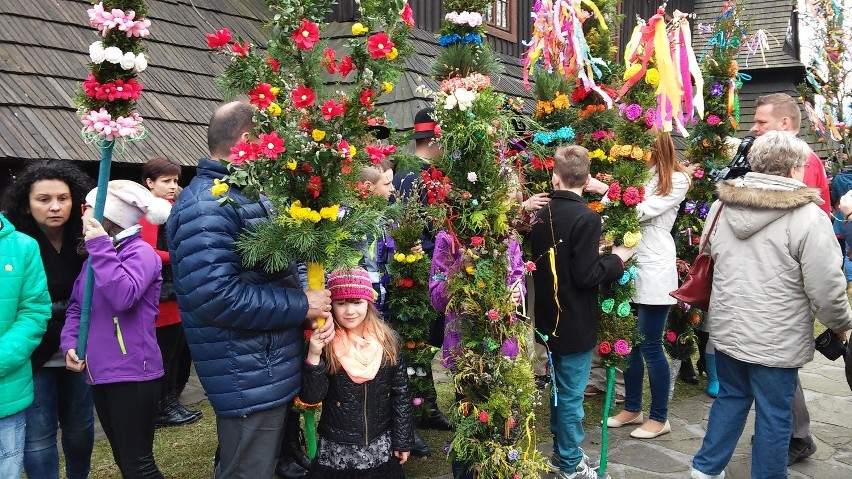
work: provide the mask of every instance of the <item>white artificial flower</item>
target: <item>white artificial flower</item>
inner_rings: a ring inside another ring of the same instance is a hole
[[[120,66],[125,70],[129,70],[134,68],[135,64],[136,56],[131,52],[125,53],[120,62]]]
[[[459,14],[458,13],[457,21],[456,23],[461,25],[470,23],[471,16],[470,12],[466,11],[464,11]]]
[[[123,52],[117,47],[107,47],[104,51],[105,57],[105,61],[114,64],[118,64],[122,60],[123,56]]]
[[[453,95],[457,100],[459,110],[464,111],[471,107],[474,100],[476,96],[476,92],[468,90],[463,88],[460,88],[455,91]]]
[[[478,179],[478,177],[476,173],[472,171],[467,173],[467,180],[472,183],[476,183]]]
[[[459,15],[457,12],[453,11],[446,14],[445,17],[446,20],[457,24]]]
[[[415,371],[413,367],[408,367],[406,371],[409,377],[415,375]]]
[[[137,72],[141,72],[145,70],[148,66],[148,62],[146,57],[144,53],[141,53],[136,56],[135,61],[135,68]]]
[[[444,108],[445,110],[449,110],[453,109],[457,105],[457,101],[456,97],[452,94],[451,94],[446,97],[444,104]]]
[[[105,54],[102,41],[96,41],[89,46],[89,52],[92,63],[98,64],[102,63],[105,59]]]
[[[470,15],[468,22],[471,27],[476,27],[482,24],[483,20],[482,16],[480,13],[476,12],[471,12]]]
[[[416,371],[416,375],[420,377],[424,377],[428,374],[427,373],[422,367],[418,367]]]

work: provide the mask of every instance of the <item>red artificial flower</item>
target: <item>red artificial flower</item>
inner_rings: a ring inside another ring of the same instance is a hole
[[[619,182],[616,181],[609,185],[609,189],[607,195],[610,200],[615,201],[619,199],[621,195],[621,187]]]
[[[440,125],[436,125],[433,130],[433,132],[436,137],[440,137],[442,132]]]
[[[552,170],[554,166],[554,158],[550,157],[548,157],[543,160],[543,165],[546,170]]]
[[[674,343],[675,342],[677,338],[677,334],[673,331],[668,331],[666,334],[666,338],[670,343]]]
[[[526,271],[528,272],[532,272],[536,271],[536,266],[535,262],[531,261],[527,261],[524,265]]]
[[[351,58],[349,56],[345,56],[341,58],[341,59],[337,69],[340,74],[343,79],[354,69],[354,65]]]
[[[406,3],[401,12],[401,18],[404,23],[410,28],[414,28],[415,22],[413,15],[413,11],[408,3]]]
[[[309,174],[313,172],[313,167],[309,164],[306,162],[302,164],[302,170]]]
[[[625,189],[622,196],[622,200],[625,206],[634,206],[641,201],[639,190],[635,186],[630,186]]]
[[[125,82],[120,79],[115,81],[116,88],[119,92],[119,98],[126,100],[137,100],[141,94],[143,88],[141,84],[137,82],[135,78],[131,78]]]
[[[249,91],[250,103],[257,106],[260,109],[265,109],[275,100],[276,96],[272,89],[272,85],[265,83],[260,83],[254,88]]]
[[[611,353],[612,349],[610,344],[608,341],[604,341],[599,344],[598,350],[601,355],[606,355]]]
[[[271,56],[267,55],[266,60],[266,62],[274,73],[278,73],[280,65],[280,62],[279,62],[273,58]]]
[[[572,93],[571,98],[574,103],[578,104],[588,96],[591,91],[582,86],[578,86]]]
[[[316,24],[303,18],[301,26],[292,34],[292,38],[297,47],[302,50],[311,50],[315,43],[319,42],[319,28]]]
[[[207,43],[209,48],[222,49],[232,40],[232,36],[227,28],[223,28],[213,33],[206,34]]]
[[[500,317],[500,313],[493,309],[491,309],[487,312],[487,316],[490,321],[495,321],[499,319]]]
[[[367,49],[370,54],[372,59],[375,60],[386,57],[392,50],[395,44],[390,39],[387,34],[383,32],[379,32],[368,38],[367,45]]]
[[[397,285],[404,288],[410,288],[414,286],[414,282],[413,279],[409,278],[402,278],[397,281]]]
[[[311,193],[314,199],[318,198],[320,196],[322,189],[322,181],[320,177],[313,174],[309,179],[306,189]]]
[[[516,422],[514,418],[513,417],[509,417],[507,421],[509,428],[513,428],[516,424]]]
[[[384,145],[372,144],[366,146],[365,149],[369,156],[370,161],[375,165],[382,163],[387,156],[395,153],[396,149],[396,145]]]
[[[346,111],[346,107],[344,103],[336,103],[333,99],[327,101],[322,105],[321,109],[323,117],[327,122],[338,116],[343,115]]]
[[[489,420],[489,413],[486,411],[481,411],[478,417],[479,421],[483,423],[487,423]]]
[[[484,240],[481,236],[475,236],[471,237],[471,245],[475,247],[479,247],[483,244]]]
[[[230,148],[231,154],[229,158],[233,164],[238,165],[242,164],[245,161],[251,161],[256,159],[257,151],[255,145],[252,144],[245,141],[239,141],[237,144]]]
[[[87,96],[94,99],[97,90],[100,85],[91,72],[90,72],[86,80],[82,81],[82,86]]]
[[[285,151],[284,144],[284,139],[279,137],[277,131],[274,131],[268,134],[261,134],[259,137],[259,153],[267,158],[274,159],[281,153]]]
[[[350,146],[346,140],[342,139],[337,145],[337,149],[342,156],[347,159],[351,157],[351,151]]]
[[[368,110],[373,110],[373,98],[375,94],[374,90],[370,89],[362,89],[360,96],[360,101],[363,106]]]
[[[244,57],[246,56],[250,49],[250,44],[246,41],[242,42],[234,42],[232,48],[232,52],[236,54],[240,55]]]
[[[294,107],[299,108],[306,108],[314,105],[314,103],[316,96],[311,88],[303,85],[299,85],[291,92],[291,97]]]
[[[320,61],[320,65],[327,69],[328,74],[334,74],[337,68],[336,51],[331,48],[326,48]]]
[[[531,159],[530,157],[530,163],[534,170],[543,170],[544,166],[543,162],[540,158],[536,157],[532,157]]]

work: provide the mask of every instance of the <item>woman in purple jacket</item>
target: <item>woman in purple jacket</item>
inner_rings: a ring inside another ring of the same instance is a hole
[[[442,353],[442,364],[447,368],[453,371],[455,364],[455,356],[460,352],[461,334],[458,322],[458,314],[447,310],[449,299],[446,289],[446,279],[453,272],[461,267],[460,263],[462,255],[460,247],[453,247],[453,240],[447,231],[442,230],[436,235],[430,273],[429,286],[431,304],[441,313],[445,314],[445,323]],[[511,292],[513,300],[517,305],[527,292],[524,282],[524,269],[522,256],[519,244],[513,239],[509,239],[508,250],[509,262],[507,280],[507,286]]]
[[[142,240],[138,223],[143,214],[153,224],[164,224],[170,210],[170,204],[165,200],[155,197],[141,185],[128,180],[116,180],[109,182],[103,225],[92,217],[96,189],[87,194],[83,224],[85,245],[94,274],[94,288],[85,358],[79,358],[76,351],[86,272],[85,267],[74,284],[61,337],[61,348],[69,370],[85,373],[86,381],[91,385],[96,411],[112,449],[114,459],[124,478],[163,478],[154,461],[152,449],[163,371],[162,357],[156,340],[155,321],[157,317],[161,282],[161,261],[151,246]]]

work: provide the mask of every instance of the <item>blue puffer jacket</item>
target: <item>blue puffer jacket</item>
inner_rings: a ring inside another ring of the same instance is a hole
[[[274,275],[243,268],[235,243],[241,232],[269,218],[270,208],[266,199],[253,200],[234,187],[227,193],[240,207],[220,205],[210,191],[215,179],[222,179],[227,170],[218,163],[205,158],[199,163],[196,176],[182,193],[173,207],[167,223],[167,233],[175,287],[187,340],[199,378],[217,415],[221,417],[236,417],[280,406],[293,399],[299,391],[301,380],[303,336],[302,327],[308,308],[307,299],[292,270]]]

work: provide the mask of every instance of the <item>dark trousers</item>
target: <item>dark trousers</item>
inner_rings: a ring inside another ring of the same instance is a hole
[[[176,390],[179,396],[184,389],[189,379],[191,372],[192,359],[190,354],[190,350],[184,335],[180,341],[181,344],[179,348],[179,360],[176,372]]]
[[[277,407],[238,417],[217,417],[217,432],[219,443],[219,460],[214,473],[215,479],[247,479],[272,478],[275,471],[287,415],[290,405],[286,404]]]
[[[177,391],[177,380],[181,358],[182,348],[185,343],[185,338],[181,322],[171,325],[156,328],[156,332],[157,342],[161,352],[162,356],[164,371],[164,375],[162,379],[162,386],[161,399],[169,396]]]
[[[98,417],[111,446],[113,457],[124,479],[163,479],[152,454],[155,426],[161,387],[159,378],[153,381],[112,383],[92,386],[92,393]]]

